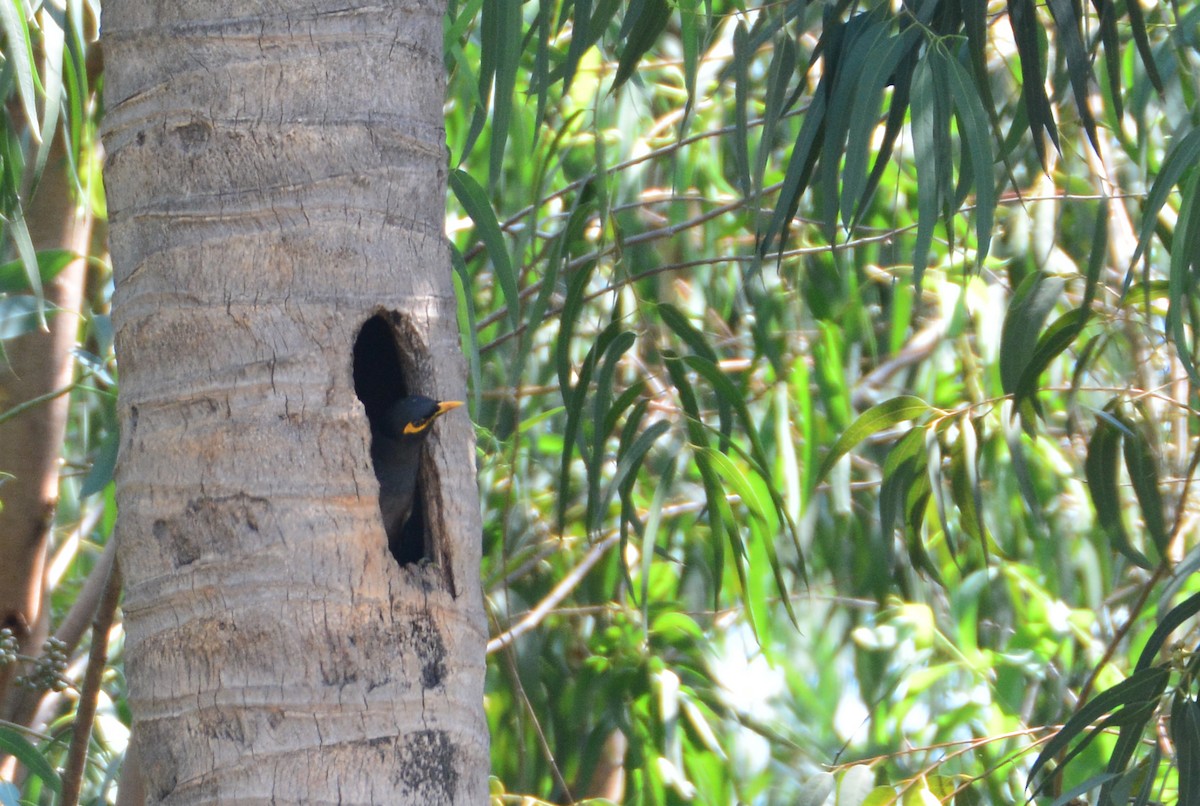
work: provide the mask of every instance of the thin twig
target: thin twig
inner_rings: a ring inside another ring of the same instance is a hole
[[[92,636],[88,662],[84,675],[63,778],[63,788],[60,802],[66,806],[76,806],[79,799],[101,684],[107,660],[109,635],[120,597],[122,585],[122,576],[118,565],[114,563],[109,573],[102,598],[97,608],[92,627]]]
[[[620,540],[620,532],[615,532],[593,546],[578,565],[569,572],[541,602],[515,625],[488,642],[487,653],[491,654],[510,645],[522,635],[537,626],[583,579],[589,570]]]

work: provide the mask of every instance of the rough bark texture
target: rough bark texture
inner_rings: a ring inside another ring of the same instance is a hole
[[[106,150],[123,440],[117,474],[130,699],[148,800],[165,803],[445,804],[485,802],[488,759],[482,704],[485,632],[478,572],[480,537],[471,427],[462,412],[442,418],[430,440],[425,479],[436,563],[402,568],[388,555],[369,455],[370,430],[352,383],[352,348],[363,321],[383,311],[417,338],[405,360],[410,390],[441,398],[464,398],[464,374],[443,225],[445,174],[441,2],[359,5],[342,2],[156,2],[111,0],[105,4]]]

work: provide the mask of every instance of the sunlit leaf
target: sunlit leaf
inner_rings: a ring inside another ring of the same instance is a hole
[[[838,439],[830,450],[817,474],[818,480],[824,479],[839,459],[868,437],[906,421],[914,420],[931,411],[930,406],[918,397],[903,395],[880,403],[864,411]]]

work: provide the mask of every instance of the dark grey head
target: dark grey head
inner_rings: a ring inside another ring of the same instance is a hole
[[[418,395],[401,398],[387,410],[378,426],[380,431],[390,438],[403,440],[409,437],[420,437],[425,435],[430,425],[441,415],[462,405],[462,401],[438,401]]]

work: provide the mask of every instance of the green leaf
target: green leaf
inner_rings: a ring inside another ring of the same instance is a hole
[[[1080,334],[1090,318],[1090,308],[1082,307],[1070,310],[1052,323],[1038,339],[1037,344],[1027,363],[1022,369],[1014,391],[1014,397],[1018,402],[1024,398],[1030,397],[1038,391],[1037,384],[1042,372],[1046,370],[1052,361],[1071,345]]]
[[[1091,110],[1089,100],[1092,75],[1091,65],[1079,28],[1080,23],[1072,0],[1049,0],[1048,5],[1054,20],[1057,34],[1056,39],[1065,53],[1068,76],[1074,95],[1077,112],[1095,152],[1100,153],[1095,120]]]
[[[458,168],[449,172],[449,187],[474,223],[478,234],[487,250],[488,257],[492,265],[495,279],[505,299],[507,319],[511,330],[519,328],[520,308],[520,297],[516,274],[501,228],[484,190],[468,173]]]
[[[826,69],[834,79],[827,100],[827,110],[820,162],[820,179],[817,186],[825,238],[832,244],[837,238],[838,189],[844,176],[842,169],[842,156],[856,96],[864,93],[861,78],[864,68],[877,54],[892,27],[881,6],[872,10],[855,15],[845,24],[841,45],[827,52]],[[874,129],[873,120],[869,128]]]
[[[1175,760],[1179,776],[1178,803],[1200,803],[1200,704],[1194,699],[1177,694],[1171,711],[1170,730],[1175,747]]]
[[[778,520],[775,515],[774,502],[768,495],[765,499],[758,488],[765,480],[760,477],[757,484],[734,462],[723,453],[705,448],[706,458],[721,477],[739,497],[749,513],[751,532],[768,561],[780,598],[793,624],[798,624],[791,602],[785,571],[779,560],[773,538],[778,531]],[[760,617],[756,620],[764,624],[769,617],[769,603],[760,592],[759,600],[751,603]],[[749,590],[761,591],[759,585]],[[750,568],[751,573],[757,569]]]
[[[767,227],[758,237],[758,254],[764,255],[777,245],[782,246],[790,229],[790,223],[798,208],[800,198],[807,187],[823,136],[825,109],[826,80],[823,76],[806,112],[790,156],[776,206]]]
[[[1179,359],[1193,384],[1200,384],[1200,370],[1196,369],[1190,340],[1191,332],[1184,320],[1184,313],[1190,309],[1194,291],[1194,269],[1200,256],[1200,200],[1200,170],[1193,172],[1185,187],[1174,233],[1172,237],[1169,274],[1169,303],[1167,321]]]
[[[4,725],[0,725],[0,751],[12,756],[32,774],[41,779],[45,785],[55,792],[61,792],[61,780],[58,774],[42,753],[19,733],[14,729]]]
[[[1123,436],[1124,459],[1128,475],[1142,511],[1145,527],[1157,549],[1160,557],[1166,557],[1169,537],[1159,485],[1158,462],[1144,433],[1132,423],[1125,421],[1128,430]]]
[[[1047,166],[1046,146],[1043,132],[1057,150],[1059,146],[1057,129],[1052,108],[1045,90],[1045,67],[1042,62],[1039,39],[1043,34],[1036,16],[1033,0],[1008,0],[1009,18],[1012,28],[1021,68],[1021,92],[1025,102],[1024,107],[1036,152],[1043,167]]]
[[[1157,68],[1155,57],[1147,34],[1147,30],[1142,10],[1140,4],[1134,3],[1126,3],[1126,9],[1131,32],[1137,50],[1141,58],[1149,79],[1156,90],[1161,95],[1165,95],[1165,88]]]
[[[1148,246],[1150,238],[1154,234],[1159,214],[1169,195],[1186,172],[1195,166],[1200,159],[1200,129],[1193,129],[1177,141],[1176,145],[1170,151],[1153,183],[1142,209],[1142,226],[1137,247],[1131,259],[1131,265],[1136,264]]]
[[[687,317],[671,304],[661,303],[654,307],[662,321],[698,355],[715,364],[718,360],[717,354],[709,344],[707,338],[691,324]]]
[[[1136,666],[1136,671],[1148,670],[1170,634],[1185,621],[1200,612],[1200,593],[1194,594],[1171,610],[1162,619],[1143,647]]]
[[[977,438],[974,424],[967,416],[959,422],[959,434],[951,454],[951,494],[960,514],[960,523],[969,536],[978,543],[986,558],[988,552],[987,534],[982,515],[982,500],[977,471]]]
[[[882,402],[864,411],[838,439],[827,455],[817,475],[817,481],[823,480],[838,460],[869,436],[908,420],[916,420],[932,410],[926,402],[915,396],[902,395]]]
[[[749,129],[748,98],[750,92],[749,63],[753,54],[749,52],[748,33],[743,20],[739,19],[733,35],[734,99],[734,110],[735,122],[733,134],[733,147],[736,181],[744,199],[750,200],[755,191],[751,178],[748,135]],[[763,137],[767,136],[764,128]]]
[[[941,187],[945,184],[941,173],[949,170],[949,164],[939,161],[936,131],[940,125],[937,119],[939,109],[934,84],[934,73],[931,63],[935,50],[931,49],[918,63],[913,75],[911,106],[911,130],[917,179],[917,230],[913,253],[913,284],[920,289],[924,272],[928,264],[929,253],[942,201]]]
[[[521,11],[523,0],[489,0],[485,5],[494,6],[495,18],[491,33],[496,39],[495,71],[492,98],[491,132],[489,174],[489,186],[494,189],[498,185],[504,164],[504,156],[510,120],[512,116],[516,80],[522,48],[523,26]]]
[[[847,141],[842,179],[841,215],[844,225],[849,226],[856,216],[861,217],[869,200],[866,195],[868,188],[867,165],[882,103],[885,85],[892,79],[900,61],[908,57],[919,42],[919,29],[914,26],[897,36],[888,37],[871,57],[864,59],[861,86],[851,93],[851,108],[847,129]]]
[[[1096,428],[1089,443],[1085,469],[1086,480],[1096,513],[1097,519],[1115,549],[1132,562],[1143,568],[1151,568],[1152,564],[1144,555],[1131,545],[1122,519],[1118,477],[1118,455],[1122,433],[1111,416],[1099,416]]]
[[[120,441],[120,433],[118,429],[112,427],[104,436],[92,460],[92,465],[80,488],[79,496],[83,497],[91,495],[102,490],[112,481],[116,463]]]
[[[960,134],[965,138],[971,158],[971,168],[975,181],[976,264],[981,267],[989,251],[997,198],[992,166],[991,136],[987,116],[980,102],[978,89],[968,73],[955,58],[947,57],[944,61],[960,127]]]
[[[451,243],[451,262],[454,272],[454,285],[457,315],[459,319],[460,335],[467,354],[472,400],[471,412],[479,412],[483,385],[477,321],[473,295],[470,293],[471,283],[470,275],[461,252]]]
[[[35,88],[38,81],[34,65],[35,60],[30,32],[23,11],[23,4],[16,0],[0,0],[0,29],[6,41],[4,57],[15,73],[18,94],[29,129],[36,137],[40,137],[40,129]]]
[[[41,285],[48,284],[79,255],[69,250],[44,250],[36,253],[37,274]],[[31,284],[23,260],[15,260],[0,265],[0,293],[17,293],[36,290]]]
[[[645,0],[629,29],[629,34],[621,53],[613,83],[613,92],[633,76],[641,59],[654,45],[670,19],[670,5],[664,0]]]
[[[1065,280],[1061,277],[1035,272],[1030,274],[1021,282],[1007,309],[1001,335],[999,363],[1002,387],[1006,393],[1020,398],[1021,382],[1035,352],[1040,331],[1046,319],[1056,304],[1065,286]]]
[[[560,470],[559,487],[559,517],[560,530],[565,521],[566,494],[569,488],[572,447],[577,445],[587,470],[589,508],[587,526],[591,530],[595,528],[593,507],[596,503],[595,493],[598,489],[600,468],[598,458],[603,452],[603,438],[594,434],[591,442],[583,438],[581,430],[586,410],[586,400],[592,392],[592,377],[599,361],[622,333],[619,322],[611,322],[600,334],[588,352],[579,368],[577,381],[573,386],[568,383],[563,384],[563,400],[567,416],[563,434],[563,452]]]
[[[1030,770],[1027,780],[1031,783],[1046,763],[1063,751],[1101,716],[1119,708],[1135,709],[1148,703],[1153,705],[1165,689],[1170,677],[1169,668],[1164,666],[1136,670],[1130,677],[1098,695],[1077,711],[1058,732],[1045,744]],[[1091,733],[1093,737],[1099,734],[1101,727],[1097,726]]]
[[[891,537],[896,518],[902,513],[907,514],[909,495],[913,486],[927,480],[926,471],[926,455],[924,451],[924,428],[912,428],[889,451],[882,468],[882,480],[879,496],[879,506],[882,532],[887,539]]]

